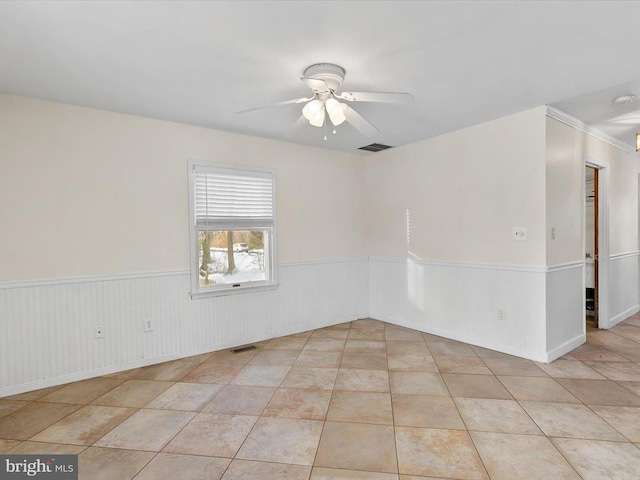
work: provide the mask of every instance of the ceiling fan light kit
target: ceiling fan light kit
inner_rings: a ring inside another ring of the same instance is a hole
[[[340,94],[336,93],[343,83],[346,72],[343,68],[337,65],[328,63],[317,63],[306,68],[301,79],[313,91],[313,96],[289,100],[236,112],[243,113],[251,111],[280,105],[306,103],[302,109],[301,116],[286,136],[296,136],[305,124],[309,124],[315,127],[321,127],[329,121],[335,127],[347,122],[364,136],[371,137],[379,130],[347,104],[339,101],[354,102],[401,103],[413,103],[413,97],[407,93],[375,92],[344,92]]]

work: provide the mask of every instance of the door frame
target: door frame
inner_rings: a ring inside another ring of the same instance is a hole
[[[598,276],[597,280],[598,290],[598,302],[597,306],[598,328],[603,329],[610,329],[609,304],[609,265],[610,261],[609,236],[609,167],[608,163],[587,156],[584,162],[584,167],[590,167],[598,170],[598,188],[596,192],[598,208],[597,216],[598,220]],[[586,217],[586,169],[583,168],[582,194],[583,206],[583,226],[582,233],[583,245],[582,258],[586,260],[586,237],[585,233]],[[583,318],[586,318],[586,296],[583,305]],[[583,274],[583,296],[587,290]]]

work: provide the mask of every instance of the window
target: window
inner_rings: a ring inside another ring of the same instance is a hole
[[[223,295],[250,290],[276,287],[275,264],[275,175],[272,169],[257,168],[190,161],[189,166],[191,269],[191,297],[210,295]]]

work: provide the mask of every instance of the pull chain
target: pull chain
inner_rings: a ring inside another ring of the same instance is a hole
[[[326,133],[327,127],[327,121],[329,120],[325,119],[324,126],[324,140],[327,141],[327,137]]]

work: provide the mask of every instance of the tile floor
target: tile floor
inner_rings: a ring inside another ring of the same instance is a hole
[[[310,480],[351,479],[384,480],[455,479],[635,479],[640,478],[640,314],[607,331],[588,329],[588,343],[548,365],[538,363],[368,319],[261,342],[258,349],[237,354],[222,351],[0,399],[0,453],[79,454],[81,480],[117,480],[208,479]]]

